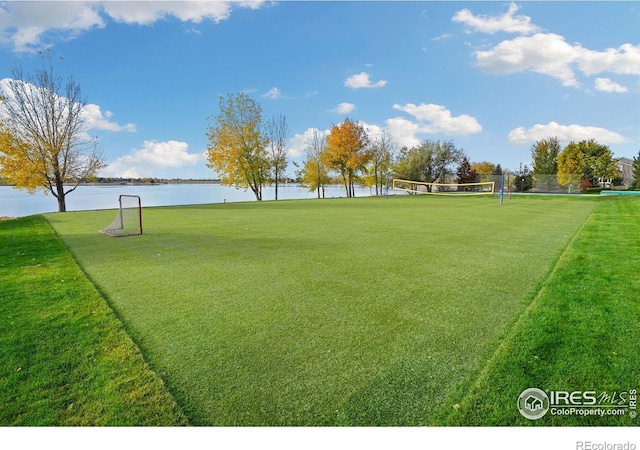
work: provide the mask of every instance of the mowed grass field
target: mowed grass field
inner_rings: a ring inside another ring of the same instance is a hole
[[[238,203],[143,209],[145,235],[113,239],[96,232],[113,220],[114,211],[50,214],[46,217],[119,318],[192,425],[353,425],[530,424],[515,409],[518,394],[536,380],[542,388],[587,389],[580,385],[544,385],[554,379],[530,379],[500,354],[519,355],[522,335],[538,306],[542,289],[556,275],[564,252],[595,209],[620,203],[591,198],[515,197],[500,207],[497,198],[403,197]],[[624,370],[640,360],[637,349],[627,349],[626,364],[606,386],[638,380],[638,373]],[[638,203],[628,199],[626,226],[637,245]],[[508,396],[495,401],[492,386],[513,370],[521,375],[507,382]],[[628,299],[629,317],[624,326],[638,324],[637,301]],[[564,322],[551,319],[544,330],[554,329],[556,341]],[[605,227],[589,236],[595,240],[616,230]],[[635,329],[623,333],[622,341],[640,337]],[[478,415],[473,404],[483,401],[486,415]],[[581,292],[561,294],[562,299],[581,298]],[[601,215],[614,216],[619,210],[610,206]],[[549,370],[555,375],[559,370],[550,361]],[[579,367],[579,354],[572,362]],[[579,274],[566,282],[577,282]]]

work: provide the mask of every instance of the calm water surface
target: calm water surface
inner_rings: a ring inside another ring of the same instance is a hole
[[[109,209],[118,208],[118,196],[122,194],[139,195],[143,206],[161,206],[250,201],[256,201],[252,190],[245,191],[217,184],[162,184],[141,186],[129,185],[100,185],[80,186],[74,191],[67,195],[67,211]],[[18,190],[8,186],[0,186],[0,216],[16,217],[34,214],[57,211],[57,200],[51,195],[45,195],[42,191],[32,195],[23,190]],[[317,194],[297,185],[292,184],[278,187],[279,199],[292,199],[315,198]],[[325,189],[325,197],[342,197],[346,195],[344,187],[339,186],[330,186]],[[263,190],[263,200],[272,200],[275,196],[274,187],[268,187]],[[372,195],[369,188],[356,189],[356,196],[360,197]]]

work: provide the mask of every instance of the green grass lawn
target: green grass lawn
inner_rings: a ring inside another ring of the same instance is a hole
[[[515,197],[500,207],[496,198],[399,197],[388,198],[309,200],[151,208],[143,210],[145,235],[112,239],[96,232],[114,218],[113,210],[46,215],[89,278],[99,288],[152,368],[158,373],[193,425],[404,425],[509,423],[519,420],[515,404],[521,385],[540,380],[526,374],[508,384],[510,391],[490,417],[473,416],[473,405],[503,374],[514,369],[500,359],[501,343],[518,343],[522,332],[539,325],[528,322],[540,307],[548,281],[558,276],[556,263],[565,264],[563,252],[596,205],[605,216],[614,214],[601,199],[550,197]],[[556,337],[542,336],[554,342],[565,333],[560,321],[550,318]],[[583,230],[586,242],[608,230],[588,232],[594,214]],[[580,306],[571,303],[572,293],[561,294],[566,304],[559,311]],[[622,373],[606,385],[627,382],[632,378]],[[637,236],[638,222],[632,217],[627,225]],[[540,387],[566,388],[547,379]],[[550,369],[554,376],[562,377],[561,366]],[[629,318],[620,326],[625,330],[635,319]],[[585,257],[597,259],[588,245]],[[637,337],[625,331],[622,341]],[[629,215],[637,218],[637,202],[635,208]],[[608,350],[613,342],[599,344]]]
[[[613,425],[638,426],[638,418],[610,416],[561,416],[548,413],[540,420],[533,422],[506,408],[525,388],[536,387],[545,390],[606,392],[613,398],[628,395],[631,390],[640,388],[640,225],[640,200],[608,199],[599,204],[574,239],[526,312],[502,344],[491,361],[469,391],[459,409],[451,414],[446,423],[453,425],[581,425],[602,426]]]
[[[149,367],[113,312],[76,264],[64,245],[41,215],[0,222],[0,426],[152,425],[186,425],[187,420],[163,385],[162,380]]]

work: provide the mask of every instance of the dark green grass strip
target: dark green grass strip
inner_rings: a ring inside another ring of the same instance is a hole
[[[515,327],[511,336],[503,342],[493,359],[475,385],[446,422],[451,425],[507,425],[627,426],[640,424],[640,419],[628,416],[604,416],[554,415],[549,412],[541,419],[533,422],[521,416],[516,408],[517,398],[524,389],[534,387],[548,391],[595,391],[599,394],[606,392],[613,398],[624,399],[630,390],[640,388],[640,202],[636,199],[609,199],[601,202],[568,247],[537,297]]]
[[[153,425],[186,425],[185,418],[157,375],[149,369],[137,348],[125,333],[120,322],[91,283],[86,278],[56,234],[40,215],[0,222],[0,426]]]

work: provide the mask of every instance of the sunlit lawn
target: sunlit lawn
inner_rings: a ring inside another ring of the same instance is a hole
[[[76,264],[64,245],[54,233],[42,216],[32,216],[0,223],[0,426],[98,426],[102,425],[137,426],[181,425],[188,422],[158,376],[151,370],[115,315]]]
[[[112,239],[96,232],[113,219],[114,210],[46,215],[89,277],[106,297],[154,370],[160,375],[193,425],[420,425],[445,423],[454,405],[460,403],[497,348],[532,300],[564,249],[597,203],[587,199],[513,197],[501,207],[495,198],[401,197],[381,198],[312,200],[154,208],[143,210],[145,235]]]

